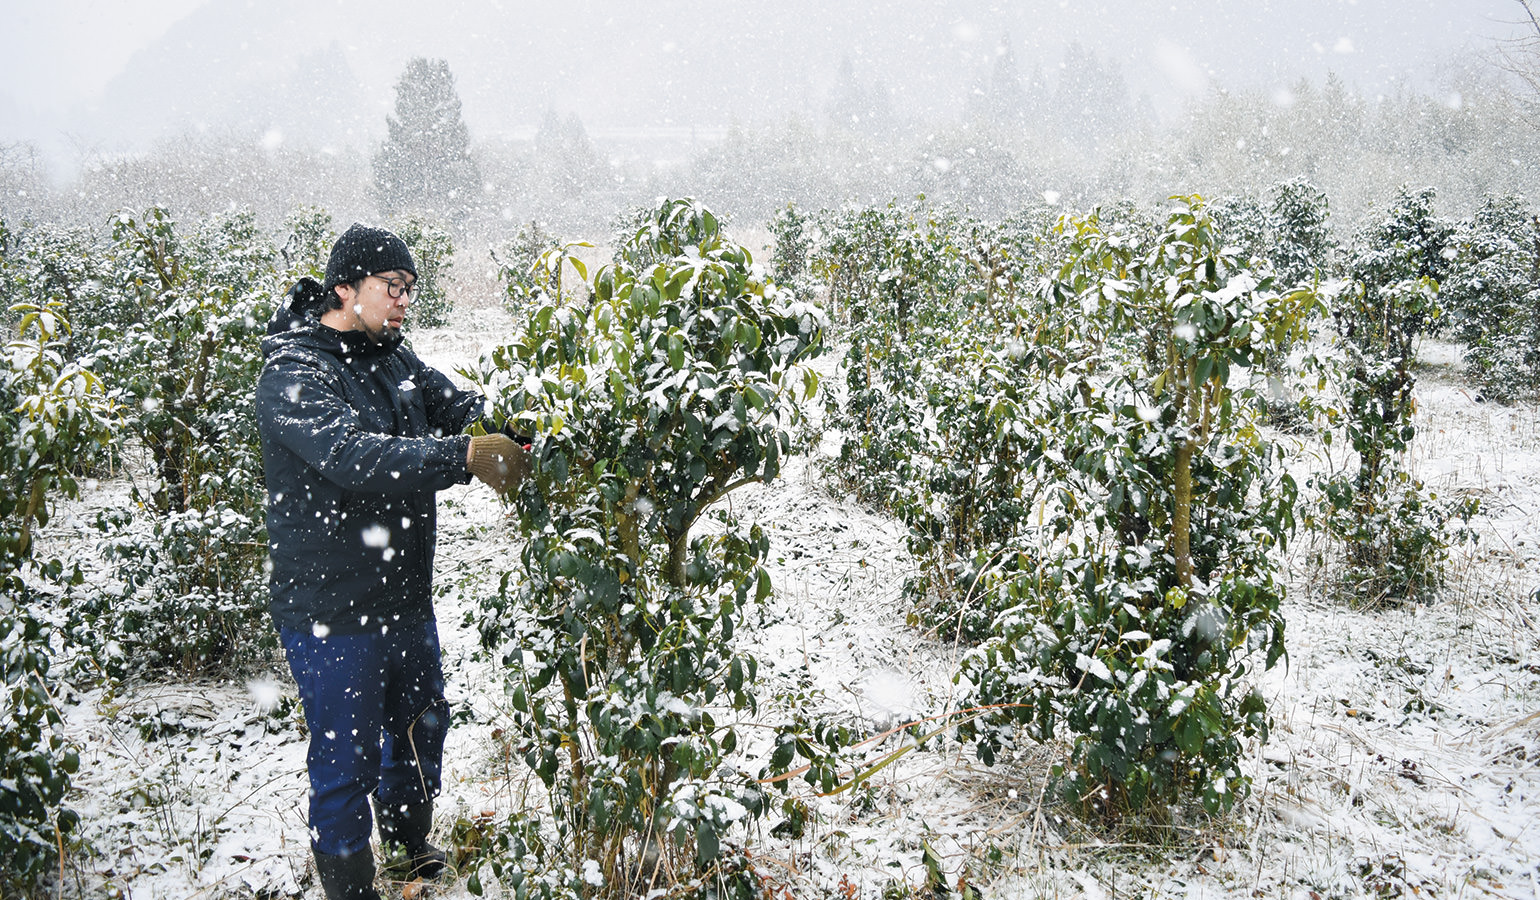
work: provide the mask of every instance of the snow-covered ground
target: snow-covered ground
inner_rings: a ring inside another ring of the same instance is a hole
[[[755,857],[794,896],[835,896],[842,881],[860,897],[878,898],[893,882],[922,885],[928,846],[954,885],[961,875],[992,897],[1498,897],[1540,900],[1540,551],[1540,428],[1534,407],[1482,404],[1459,384],[1457,358],[1444,346],[1425,347],[1415,460],[1420,475],[1441,492],[1471,492],[1481,497],[1480,543],[1456,554],[1449,587],[1435,604],[1357,613],[1324,598],[1303,541],[1291,548],[1291,593],[1286,605],[1288,661],[1262,680],[1274,721],[1271,740],[1250,750],[1254,795],[1225,820],[1179,822],[1166,840],[1092,834],[1043,801],[1046,772],[1063,748],[1045,747],[989,769],[953,742],[933,742],[883,769],[860,791],[809,801],[820,816],[797,841],[755,834]],[[81,814],[83,848],[67,859],[62,896],[216,900],[225,897],[320,897],[308,871],[302,720],[285,672],[238,683],[163,683],[84,691],[66,697],[68,734],[84,750],[72,804]],[[829,710],[883,728],[949,709],[958,649],[909,626],[899,589],[910,567],[900,527],[832,491],[825,466],[835,449],[827,439],[813,457],[796,460],[778,483],[734,494],[734,511],[769,528],[777,593],[751,639],[769,680],[807,689]],[[479,594],[517,551],[489,489],[474,484],[442,493],[438,601],[451,701],[468,712],[450,733],[439,836],[456,816],[516,808],[531,785],[495,738],[503,701],[498,673],[476,654],[476,630],[467,620]],[[447,371],[489,348],[507,321],[496,309],[460,310],[452,326],[413,338],[419,354]],[[45,537],[62,543],[89,535],[92,497],[59,511]],[[438,888],[435,897],[469,897],[463,882]]]

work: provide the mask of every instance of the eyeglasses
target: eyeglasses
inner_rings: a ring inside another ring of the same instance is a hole
[[[418,287],[415,281],[409,285],[403,281],[376,274],[370,276],[385,282],[388,295],[393,299],[399,299],[405,296],[409,299],[415,299],[418,294]]]

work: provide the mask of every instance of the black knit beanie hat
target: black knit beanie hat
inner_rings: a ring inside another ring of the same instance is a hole
[[[337,285],[351,282],[368,275],[391,270],[407,271],[417,278],[417,271],[409,249],[402,239],[388,230],[355,223],[342,234],[333,246],[326,269],[323,291],[329,295]]]

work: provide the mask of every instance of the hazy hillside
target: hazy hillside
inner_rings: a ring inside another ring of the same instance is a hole
[[[843,61],[856,78],[891,93],[892,108],[911,122],[954,117],[992,71],[1003,48],[1013,47],[1020,71],[1056,81],[1068,48],[1077,44],[1122,70],[1135,101],[1168,118],[1215,83],[1236,90],[1336,74],[1373,95],[1396,77],[1427,82],[1444,59],[1469,45],[1469,28],[1503,29],[1508,3],[1490,0],[1474,5],[1419,4],[1414,8],[1321,0],[1258,8],[1227,4],[1168,10],[1126,3],[1007,5],[968,0],[943,5],[845,0],[771,5],[693,0],[633,6],[584,0],[562,4],[476,2],[429,8],[396,0],[360,7],[290,1],[210,0],[135,54],[95,101],[72,116],[70,131],[115,145],[130,145],[189,127],[271,131],[318,147],[380,133],[393,82],[410,56],[444,57],[457,74],[470,128],[481,135],[530,132],[547,108],[579,113],[590,129],[778,122],[790,116],[817,118],[833,103]]]

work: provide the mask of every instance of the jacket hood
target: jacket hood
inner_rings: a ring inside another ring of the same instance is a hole
[[[319,324],[320,317],[327,308],[326,295],[320,283],[309,277],[302,277],[290,290],[282,302],[276,307],[267,327],[267,335],[275,335],[304,328],[311,324]]]
[[[392,352],[402,343],[402,336],[398,331],[377,344],[361,331],[339,331],[321,323],[320,317],[328,308],[325,292],[315,278],[303,277],[295,284],[275,310],[267,325],[267,336],[260,342],[265,359],[284,349],[308,347],[347,357],[365,357]]]

